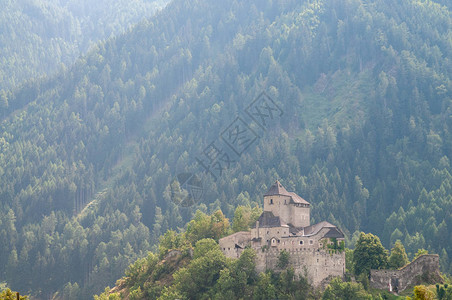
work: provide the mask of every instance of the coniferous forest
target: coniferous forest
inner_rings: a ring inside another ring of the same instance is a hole
[[[114,284],[136,260],[146,257],[152,267],[159,252],[159,238],[166,233],[187,231],[187,223],[201,214],[210,215],[219,212],[240,230],[233,221],[238,206],[253,216],[262,204],[262,196],[277,179],[290,191],[294,191],[312,204],[311,223],[327,220],[345,232],[348,248],[354,247],[362,231],[378,235],[384,248],[391,249],[402,243],[411,261],[420,248],[439,255],[441,272],[452,275],[452,15],[449,0],[402,0],[216,1],[204,0],[142,1],[108,1],[28,0],[5,2],[0,17],[0,284],[37,298],[88,299]],[[192,205],[180,205],[172,191],[177,188],[174,178],[183,173],[199,173],[202,193]],[[246,123],[253,135],[242,141],[240,151],[225,152],[226,131],[238,122]],[[248,118],[249,107],[263,94],[275,105],[264,112],[266,118]]]

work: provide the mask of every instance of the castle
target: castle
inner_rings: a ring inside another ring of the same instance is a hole
[[[289,254],[289,266],[293,266],[295,273],[307,277],[309,283],[315,286],[319,286],[328,278],[337,276],[343,277],[345,270],[344,236],[339,228],[325,221],[310,226],[310,203],[294,193],[286,190],[277,180],[264,195],[264,210],[253,228],[249,231],[243,231],[232,234],[219,240],[219,245],[226,256],[232,258],[238,258],[246,247],[252,247],[256,252],[256,272],[263,272],[268,269],[282,271],[278,266],[280,253],[284,250]]]

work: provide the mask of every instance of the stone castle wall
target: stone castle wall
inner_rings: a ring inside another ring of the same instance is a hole
[[[259,273],[271,269],[277,271],[281,271],[278,266],[280,252],[284,250],[289,253],[289,265],[293,267],[296,274],[306,276],[309,283],[315,286],[319,286],[327,277],[343,277],[345,270],[345,252],[334,251],[328,248],[325,244],[330,242],[328,238],[324,238],[325,234],[329,231],[329,228],[323,228],[317,234],[308,236],[281,236],[289,233],[287,227],[275,227],[271,228],[255,228],[247,232],[238,232],[229,236],[220,239],[219,244],[221,249],[226,256],[232,258],[239,258],[242,252],[246,246],[251,246],[256,252],[256,271]]]
[[[345,271],[345,252],[339,253],[333,253],[332,251],[326,250],[307,249],[303,251],[302,249],[289,249],[285,250],[289,253],[289,265],[294,268],[295,274],[307,277],[309,283],[316,287],[325,279],[332,276],[335,277],[337,276],[342,278]],[[256,262],[256,272],[263,272],[268,269],[271,269],[277,271],[283,271],[278,268],[279,255],[282,250],[274,248],[272,249],[258,250]]]
[[[296,227],[305,227],[310,225],[310,207],[298,207],[294,204],[290,204],[291,197],[283,195],[276,195],[272,196],[264,196],[264,211],[268,211],[272,212],[276,216],[278,216],[287,223],[289,223]]]
[[[289,265],[293,267],[296,274],[306,275],[309,283],[317,287],[322,281],[328,277],[334,277],[338,276],[342,278],[345,272],[345,251],[341,252],[325,249],[323,244],[328,241],[322,237],[329,229],[322,229],[317,235],[309,236],[284,238],[275,246],[268,244],[266,248],[259,247],[259,243],[252,246],[256,251],[257,256],[256,263],[256,272],[263,272],[268,269],[280,271],[277,267],[280,253],[283,249],[288,252],[290,256]]]
[[[398,270],[371,270],[371,274],[370,283],[372,287],[379,289],[392,289],[392,291],[402,291],[412,284],[416,278],[416,277],[421,276],[425,273],[434,275],[435,276],[439,275],[439,256],[435,254],[430,255],[422,255],[409,264]]]
[[[248,231],[241,231],[228,236],[223,238],[219,240],[219,244],[221,249],[226,256],[226,257],[235,258],[239,258],[241,254],[241,253],[246,246],[249,245],[250,239],[250,232]],[[236,247],[236,245],[238,246],[240,247]]]

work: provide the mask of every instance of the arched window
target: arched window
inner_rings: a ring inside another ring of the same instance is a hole
[[[273,199],[270,199],[270,204],[273,204]]]

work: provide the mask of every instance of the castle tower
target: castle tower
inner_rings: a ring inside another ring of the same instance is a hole
[[[271,212],[275,216],[279,217],[284,223],[292,225],[294,227],[306,227],[310,225],[310,204],[305,200],[293,192],[289,192],[283,187],[281,183],[277,180],[264,195],[264,212]]]

